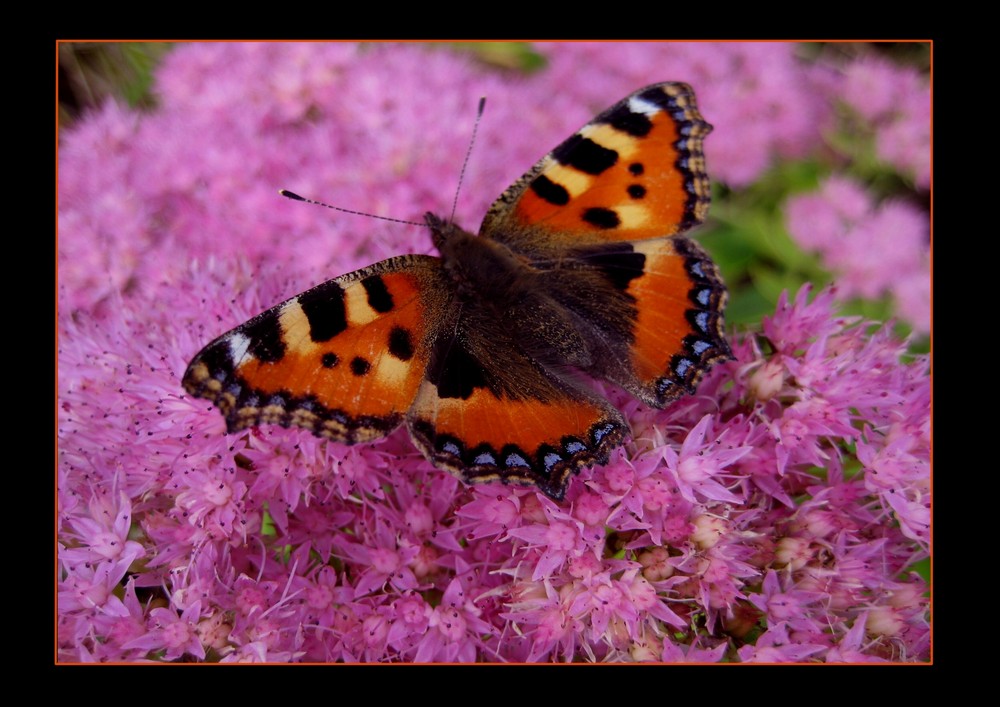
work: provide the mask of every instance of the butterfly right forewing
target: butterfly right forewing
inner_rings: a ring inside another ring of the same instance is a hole
[[[483,235],[526,255],[535,267],[551,270],[551,296],[576,314],[591,349],[591,364],[581,367],[590,374],[618,384],[648,404],[660,407],[692,390],[712,364],[731,358],[722,323],[727,292],[715,265],[697,243],[678,235],[704,221],[710,200],[710,186],[702,144],[711,127],[701,116],[691,86],[671,81],[642,88],[600,114],[546,156],[499,198],[484,218]],[[574,270],[571,287],[559,271]]]

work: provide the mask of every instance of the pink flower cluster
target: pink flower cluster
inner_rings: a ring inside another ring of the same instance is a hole
[[[737,361],[714,369],[696,393],[659,412],[611,390],[634,434],[606,466],[580,472],[561,505],[529,489],[492,485],[469,488],[425,461],[401,430],[375,443],[351,447],[268,426],[227,437],[217,410],[183,393],[179,379],[190,357],[214,336],[312,283],[400,252],[428,251],[430,241],[419,229],[321,212],[276,197],[281,186],[361,210],[414,219],[424,210],[447,211],[479,95],[491,98],[460,202],[458,221],[471,225],[503,187],[596,111],[645,83],[674,79],[712,77],[760,91],[770,70],[787,72],[782,106],[806,105],[790,48],[783,45],[721,45],[728,62],[713,64],[711,45],[552,45],[550,72],[515,81],[469,65],[459,56],[415,46],[234,44],[182,46],[170,55],[159,74],[162,108],[142,117],[111,105],[82,122],[60,145],[59,281],[58,654],[62,661],[819,661],[927,661],[930,652],[926,584],[911,568],[929,554],[929,380],[927,359],[911,357],[887,329],[836,317],[830,291],[783,301],[761,331],[733,341]],[[567,82],[568,66],[584,60],[591,82]],[[706,101],[705,113],[718,128],[730,117]],[[753,155],[741,169],[750,180],[764,159]],[[777,129],[768,153],[782,149]]]
[[[855,182],[842,177],[831,177],[822,184],[818,192],[794,197],[786,205],[787,226],[791,235],[802,247],[819,253],[825,266],[834,272],[841,294],[846,297],[876,298],[889,294],[894,298],[897,312],[919,332],[930,333],[930,235],[928,214],[904,201],[892,200],[876,204],[871,193]]]
[[[918,187],[925,189],[930,187],[931,167],[930,161],[931,141],[931,99],[929,83],[917,70],[874,57],[864,57],[847,65],[835,83],[836,95],[858,115],[874,132],[878,157],[912,179]]]
[[[931,187],[931,98],[929,82],[914,68],[895,64],[871,54],[834,66],[822,62],[811,71],[816,92],[826,94],[831,108],[827,132],[841,136],[833,141],[864,166],[850,162],[832,171],[816,193],[792,197],[785,206],[788,231],[803,248],[817,252],[826,268],[833,272],[843,297],[879,298],[890,294],[896,315],[910,324],[916,333],[930,333],[931,286],[930,269],[930,220],[928,211],[915,205],[921,201],[916,191]],[[861,174],[874,183],[886,166],[913,186],[908,190],[899,190],[889,199],[879,198],[858,180]],[[875,171],[869,165],[881,163]]]

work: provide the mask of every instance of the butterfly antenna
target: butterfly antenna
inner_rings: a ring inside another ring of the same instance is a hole
[[[475,143],[479,125],[485,108],[486,96],[480,98],[478,106],[477,114],[470,141],[460,174],[458,185],[456,189],[452,210],[449,218],[449,222],[454,222],[455,213],[457,209],[458,198],[470,158],[473,147]]]
[[[285,189],[281,189],[278,193],[290,199],[304,202],[324,207],[349,214],[364,216],[380,220],[409,225],[424,227],[425,223],[394,218],[367,213],[335,206],[301,196]]]

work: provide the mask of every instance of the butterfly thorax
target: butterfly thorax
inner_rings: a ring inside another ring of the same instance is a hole
[[[433,239],[441,254],[443,269],[452,288],[452,293],[460,305],[461,319],[455,330],[465,333],[475,332],[492,347],[501,341],[507,341],[536,362],[559,368],[566,366],[588,369],[592,366],[595,352],[586,339],[593,330],[560,301],[557,290],[561,281],[558,264],[550,261],[543,267],[492,238],[474,235],[429,213],[426,219],[433,232]]]
[[[503,309],[522,300],[531,290],[531,283],[535,274],[528,261],[497,241],[475,235],[450,222],[428,213],[425,218],[432,231],[432,239],[441,255],[444,271],[454,286],[457,297],[464,302],[477,302],[492,308]]]

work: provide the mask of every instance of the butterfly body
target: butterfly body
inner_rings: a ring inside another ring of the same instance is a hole
[[[603,462],[630,432],[622,414],[586,385],[586,377],[614,382],[648,404],[661,407],[694,388],[711,365],[732,356],[722,330],[726,292],[713,263],[697,244],[676,234],[703,220],[709,196],[700,141],[710,128],[699,115],[689,86],[666,82],[638,91],[598,116],[542,160],[501,196],[489,211],[477,236],[429,213],[425,218],[440,256],[401,255],[329,281],[268,310],[212,342],[191,363],[183,380],[187,391],[217,404],[231,432],[258,424],[294,425],[348,444],[379,438],[405,422],[415,443],[432,462],[470,482],[494,481],[535,485],[554,499],[562,499],[571,474],[582,466]]]

